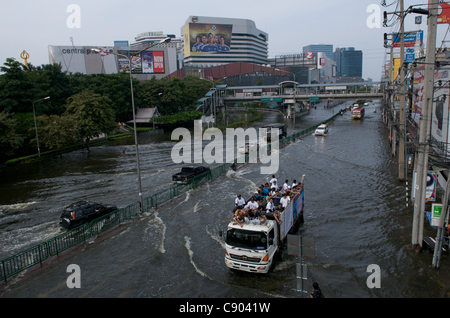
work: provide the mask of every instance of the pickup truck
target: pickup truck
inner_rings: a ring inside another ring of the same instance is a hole
[[[193,166],[188,166],[182,167],[181,172],[180,172],[176,174],[172,175],[172,181],[177,182],[185,182],[192,178],[205,172],[211,170],[209,169],[211,168],[198,165],[191,165]]]

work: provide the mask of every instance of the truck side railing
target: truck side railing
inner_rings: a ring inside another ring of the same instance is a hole
[[[102,233],[132,218],[140,213],[140,202],[137,201],[90,222],[65,232],[29,248],[15,254],[0,261],[0,281],[5,281],[9,278],[31,267],[42,263],[50,257],[58,256],[60,253]],[[146,212],[158,207],[158,206],[175,198],[186,192],[191,190],[219,177],[229,171],[230,163],[224,163],[191,179],[186,183],[172,186],[143,199],[143,211]],[[295,133],[295,139],[307,135],[315,130],[321,123]],[[294,140],[294,134],[278,141],[280,148]],[[329,119],[323,122],[328,123],[341,114],[338,113]],[[243,163],[238,163],[236,158],[235,162],[238,167],[247,164],[248,159]],[[271,144],[267,144],[268,149],[266,153],[270,152]]]

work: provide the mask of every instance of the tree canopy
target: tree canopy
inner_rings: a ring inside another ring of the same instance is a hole
[[[133,118],[131,99],[130,77],[129,73],[87,75],[78,73],[67,73],[62,71],[61,65],[53,64],[47,64],[35,66],[29,63],[27,67],[13,58],[7,58],[0,71],[4,73],[0,75],[0,113],[3,113],[1,119],[4,126],[9,128],[0,131],[0,140],[6,140],[12,138],[11,142],[1,144],[8,156],[22,156],[36,153],[37,149],[34,130],[33,103],[47,96],[51,98],[35,103],[35,113],[37,117],[38,130],[42,129],[42,139],[46,131],[56,133],[54,129],[60,125],[67,125],[74,122],[67,119],[71,117],[77,124],[77,138],[84,138],[87,142],[87,147],[90,139],[102,132],[109,132],[114,122],[125,122]],[[206,94],[213,85],[210,81],[203,80],[197,77],[189,76],[183,79],[175,78],[169,80],[165,78],[158,80],[154,77],[150,80],[141,82],[133,78],[135,109],[151,107],[157,107],[161,116],[174,116],[167,120],[171,122],[186,118],[177,114],[184,112],[194,117],[199,115],[193,113],[197,101]],[[43,140],[42,146],[48,149],[59,148],[71,138],[63,135]],[[102,120],[96,122],[92,117],[101,116]],[[98,110],[93,109],[100,106]]]

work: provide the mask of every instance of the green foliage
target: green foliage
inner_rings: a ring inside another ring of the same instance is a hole
[[[86,138],[88,144],[90,138],[94,137],[100,132],[108,132],[113,122],[125,122],[133,118],[130,79],[129,73],[87,75],[79,73],[63,73],[61,65],[53,64],[44,64],[40,66],[34,66],[30,64],[26,67],[13,58],[7,58],[0,71],[4,73],[0,75],[0,112],[4,111],[9,125],[14,128],[14,135],[20,143],[12,142],[11,147],[1,153],[26,155],[37,147],[33,143],[35,139],[32,103],[49,95],[51,99],[35,102],[35,112],[37,117],[45,115],[58,121],[62,121],[70,115],[78,114],[77,138]],[[158,80],[154,77],[149,81],[141,82],[133,77],[133,94],[136,108],[157,107],[161,115],[172,116],[167,121],[171,123],[180,122],[188,122],[201,117],[194,111],[198,100],[204,96],[214,85],[212,81],[202,79],[193,76],[189,76],[183,79],[175,78],[171,80],[165,79]],[[91,108],[89,117],[84,117],[72,110],[76,108],[82,113],[88,113],[87,109],[81,107],[80,94],[86,98],[86,90],[90,90],[91,98],[87,99],[84,107],[97,104],[102,105],[100,112],[109,118],[104,122],[93,122],[94,112]],[[63,136],[57,136],[53,142],[42,142],[43,147],[56,148],[65,143]],[[42,116],[37,128],[50,130],[49,123]],[[71,105],[70,110],[66,109],[66,105]],[[83,117],[88,122],[82,123]]]
[[[67,145],[74,144],[76,141],[76,135],[74,131],[75,123],[76,125],[74,118],[70,116],[47,115],[43,115],[36,118],[39,123],[38,128],[38,133],[39,141],[40,145],[44,146],[49,149],[60,149]],[[36,143],[36,138],[30,141]],[[33,131],[32,127],[29,129]]]
[[[16,121],[10,117],[12,116],[4,111],[0,113],[0,149],[1,155],[5,155],[9,156],[15,153],[13,152],[18,149],[23,143],[23,139],[20,135],[15,132]]]
[[[89,151],[89,140],[94,137],[98,137],[102,133],[108,133],[113,131],[117,127],[114,117],[114,112],[109,104],[109,100],[107,97],[99,95],[88,89],[86,89],[81,92],[68,98],[67,111],[63,114],[66,116],[71,116],[74,121],[75,127],[75,135],[80,139],[85,139],[87,148]]]

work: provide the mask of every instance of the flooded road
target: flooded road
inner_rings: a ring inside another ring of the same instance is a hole
[[[448,256],[444,255],[440,272],[431,268],[432,253],[426,252],[418,254],[410,249],[413,208],[405,205],[405,184],[398,182],[396,158],[391,157],[387,130],[381,121],[378,102],[366,108],[366,117],[360,121],[352,120],[348,112],[329,124],[330,131],[326,137],[307,136],[281,149],[279,153],[280,165],[276,176],[280,181],[298,179],[305,173],[305,223],[299,227],[298,234],[315,238],[315,259],[305,259],[308,266],[308,291],[314,281],[318,281],[325,297],[448,297]],[[224,263],[224,241],[218,234],[228,224],[236,195],[241,194],[246,198],[271,176],[260,174],[261,163],[246,165],[236,173],[229,173],[184,194],[154,211],[146,212],[119,226],[108,235],[100,235],[36,274],[37,278],[14,279],[0,295],[7,297],[248,297],[302,297],[296,289],[296,264],[300,259],[285,253],[274,271],[266,276],[230,271]],[[58,224],[61,208],[69,203],[84,199],[123,206],[137,201],[137,179],[133,138],[119,143],[91,149],[91,153],[79,151],[39,162],[15,166],[2,170],[2,183],[0,187],[0,234],[2,238],[1,259],[60,233]],[[167,134],[139,134],[143,198],[172,185],[170,176],[179,171],[181,165],[172,163],[170,153],[174,143]],[[296,131],[318,124],[343,106],[327,110],[320,104],[307,115],[296,119]],[[81,288],[69,289],[66,285],[68,264],[78,264],[81,269]],[[372,264],[378,265],[381,271],[381,288],[369,288],[367,267]],[[272,122],[284,120],[280,113],[267,113],[261,121],[250,125],[256,127]],[[426,223],[425,235],[436,235]],[[293,127],[289,121],[290,134]]]

